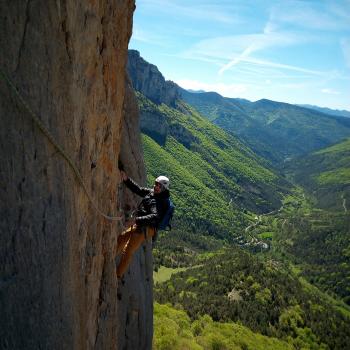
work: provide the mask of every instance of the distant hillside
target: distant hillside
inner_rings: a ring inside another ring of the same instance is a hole
[[[350,341],[350,335],[348,331],[350,311],[344,304],[336,302],[296,275],[285,265],[272,259],[265,260],[251,255],[240,249],[230,249],[217,254],[211,254],[198,260],[198,266],[175,274],[167,282],[155,285],[155,297],[158,302],[181,306],[187,311],[191,318],[195,319],[207,314],[215,321],[227,322],[231,321],[238,322],[254,331],[270,337],[276,337],[286,341],[297,349],[346,349]]]
[[[234,349],[239,350],[243,349],[266,350],[296,350],[293,346],[286,341],[268,337],[254,332],[238,323],[226,322],[215,322],[209,315],[205,315],[193,321],[189,317],[185,311],[174,308],[168,304],[162,305],[154,302],[154,322],[155,326],[154,341],[154,350],[163,349],[180,350],[189,349],[193,350],[216,349]]]
[[[350,138],[345,141],[323,149],[308,156],[286,163],[285,167],[285,171],[289,173],[297,183],[301,184],[316,200],[316,204],[319,208],[346,211],[350,211]]]
[[[144,61],[137,52],[130,52],[128,69],[136,94],[140,111],[142,138],[149,185],[159,173],[170,177],[172,198],[176,206],[175,226],[171,232],[161,232],[153,252],[155,266],[163,283],[155,285],[155,300],[174,306],[156,306],[156,327],[155,344],[169,348],[219,348],[255,349],[256,335],[249,333],[248,342],[237,343],[237,339],[230,335],[234,329],[246,333],[248,328],[265,336],[266,348],[289,347],[296,349],[345,349],[349,341],[350,310],[347,305],[330,297],[308,283],[313,283],[322,290],[349,303],[347,283],[349,275],[349,247],[347,214],[343,211],[332,213],[311,207],[308,194],[299,188],[293,188],[270,164],[285,163],[288,176],[299,181],[298,168],[307,167],[309,172],[300,175],[326,184],[343,183],[347,144],[335,146],[336,168],[314,173],[315,166],[285,160],[306,153],[345,135],[350,131],[350,120],[326,115],[301,107],[265,100],[255,102],[239,99],[227,99],[215,93],[185,92],[171,82],[166,81],[157,68]],[[313,190],[310,184],[303,184],[312,196]],[[191,319],[183,312],[178,312],[173,308],[185,310]],[[334,153],[326,160],[330,163]],[[319,154],[333,152],[322,150]],[[187,96],[187,102],[181,99]]]
[[[203,116],[225,130],[236,136],[257,154],[268,160],[274,165],[278,165],[289,159],[313,152],[350,136],[350,118],[331,116],[315,110],[285,103],[276,102],[264,99],[256,102],[252,102],[242,99],[226,98],[215,92],[203,92],[197,91],[193,92],[181,88],[173,82],[165,80],[157,67],[145,61],[136,50],[129,50],[128,71],[133,83],[134,88],[156,104],[164,103],[171,107],[175,107],[175,101],[182,100],[192,106]]]
[[[350,305],[350,292],[349,288],[350,270],[350,222],[348,214],[339,212],[333,213],[320,210],[314,210],[309,213],[303,213],[299,212],[292,215],[281,217],[273,235],[275,240],[274,244],[279,250],[284,252],[286,257],[298,265],[302,275],[319,288],[338,298],[342,298],[344,302]]]
[[[244,108],[251,103],[251,101],[226,98],[215,92],[196,93],[195,94],[181,89],[181,95],[183,99],[211,121],[239,138],[255,151],[259,155],[275,163],[281,162],[286,155],[280,154],[281,150],[275,150],[275,143],[283,144],[283,138],[279,138],[279,135],[274,135],[266,130],[264,130],[264,125],[260,121],[254,120]],[[258,137],[255,135],[259,133]]]
[[[278,260],[289,261],[298,266],[296,270],[311,283],[329,294],[341,299],[350,306],[350,291],[349,287],[350,273],[350,225],[349,214],[343,210],[337,211],[322,210],[313,207],[305,194],[298,189],[292,195],[285,198],[283,205],[283,209],[274,215],[260,216],[255,225],[252,225],[249,231],[251,235],[269,241],[272,255]]]
[[[153,116],[162,117],[162,123],[167,125],[166,134],[161,137],[158,132],[159,128],[152,129],[151,121],[142,131],[144,132],[143,141],[145,159],[149,181],[152,182],[158,174],[163,173],[171,177],[174,200],[177,206],[177,216],[181,217],[181,221],[196,230],[201,230],[222,238],[229,238],[230,234],[240,232],[240,228],[247,224],[249,217],[248,212],[266,212],[279,208],[281,204],[282,193],[286,192],[289,185],[286,181],[265,167],[265,163],[249,149],[233,137],[198,114],[187,105],[179,101],[176,109],[163,104],[158,106],[138,92],[139,106],[142,118],[149,118]],[[147,120],[141,123],[147,124]]]
[[[299,106],[315,110],[330,115],[335,116],[346,117],[350,118],[350,111],[344,110],[331,109],[329,108],[316,106],[314,105],[305,104],[303,105],[299,105]]]
[[[256,102],[240,99],[225,98],[218,94],[210,92],[204,93],[192,93],[182,88],[181,95],[183,99],[215,124],[237,136],[258,154],[270,160],[275,164],[283,162],[287,159],[306,154],[341,140],[350,136],[350,119],[330,116],[320,112],[298,106],[267,100],[260,100]]]

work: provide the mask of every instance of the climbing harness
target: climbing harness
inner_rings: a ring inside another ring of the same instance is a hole
[[[0,74],[2,78],[8,85],[13,91],[20,102],[24,107],[29,114],[36,125],[43,134],[47,137],[50,142],[54,147],[61,155],[67,162],[73,171],[78,181],[82,187],[93,208],[102,216],[107,220],[116,221],[122,220],[124,216],[110,216],[102,212],[94,201],[86,186],[82,177],[78,169],[68,154],[64,150],[56,141],[51,133],[37,116],[28,105],[12,82],[0,67]]]

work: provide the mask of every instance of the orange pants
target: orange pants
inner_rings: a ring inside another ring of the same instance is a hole
[[[149,238],[153,237],[156,231],[154,227],[145,227],[141,228],[136,225],[133,225],[119,235],[117,241],[117,248],[116,255],[123,253],[119,264],[117,268],[117,276],[118,278],[122,277],[129,265],[131,261],[132,257],[134,253],[146,239],[146,237]]]

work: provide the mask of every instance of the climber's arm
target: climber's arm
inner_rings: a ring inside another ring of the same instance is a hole
[[[150,193],[150,189],[142,187],[141,187],[134,181],[125,174],[126,173],[122,171],[121,173],[123,181],[128,188],[134,193],[142,197],[143,197]]]

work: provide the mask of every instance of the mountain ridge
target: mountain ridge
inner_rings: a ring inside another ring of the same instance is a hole
[[[292,104],[264,99],[253,102],[244,99],[226,98],[215,92],[191,92],[182,88],[172,81],[166,81],[156,66],[151,65],[140,57],[139,51],[129,50],[129,57],[128,68],[134,87],[137,91],[142,91],[144,95],[157,104],[164,103],[172,107],[176,107],[176,101],[182,99],[197,110],[200,114],[212,122],[238,138],[259,155],[269,161],[271,165],[277,168],[286,160],[309,153],[350,136],[350,118],[331,116],[318,111]],[[152,87],[156,87],[153,92]]]
[[[306,154],[350,136],[350,118],[331,116],[318,111],[314,111],[310,109],[287,103],[262,99],[255,102],[240,99],[226,98],[218,94],[206,93],[199,93],[193,94],[181,89],[181,94],[184,100],[195,108],[204,116],[227,131],[237,136],[259,155],[270,160],[274,165],[279,166],[287,159]]]
[[[334,109],[326,107],[322,107],[314,105],[306,104],[297,104],[297,105],[302,107],[311,109],[316,110],[323,113],[334,116],[346,117],[349,118],[350,116],[350,111],[342,109]]]
[[[170,303],[184,309],[193,320],[193,327],[197,327],[199,321],[210,316],[217,322],[238,322],[269,337],[276,337],[297,349],[343,349],[348,340],[349,308],[338,299],[349,302],[344,276],[349,276],[347,226],[343,223],[344,213],[329,214],[312,208],[307,193],[300,188],[293,188],[272,165],[271,158],[263,158],[249,146],[249,139],[228,132],[203,116],[200,109],[181,99],[181,93],[169,104],[166,99],[151,101],[152,94],[141,88],[137,93],[141,117],[141,128],[149,183],[160,173],[168,175],[172,182],[172,195],[177,208],[173,231],[169,233],[160,233],[158,245],[153,251],[156,270],[160,266],[172,267],[173,275],[160,285],[155,285],[155,297],[158,302]],[[239,121],[235,120],[237,128],[251,127],[251,137],[257,146],[255,128],[263,128],[267,125],[276,125],[282,144],[288,136],[293,137],[293,130],[301,141],[305,136],[293,127],[302,110],[301,118],[311,123],[308,135],[312,135],[314,125],[321,114],[296,106],[263,99],[254,103],[245,100],[227,99],[216,93],[187,93],[192,99],[205,97],[210,112],[217,113],[217,107],[230,119],[234,110]],[[270,151],[264,142],[276,136],[276,130],[267,130],[259,145]],[[334,123],[333,117],[325,117],[323,128]],[[333,140],[322,140],[322,128],[316,132],[324,145]],[[337,127],[346,129],[345,117],[341,121]],[[276,149],[276,160],[282,158]],[[156,341],[163,337],[156,332]],[[326,248],[330,254],[323,257]],[[166,82],[157,77],[154,81]],[[261,241],[265,244],[250,243]]]

